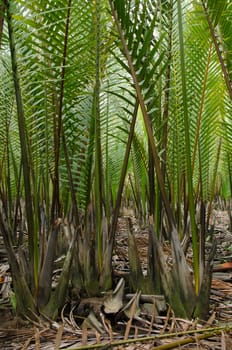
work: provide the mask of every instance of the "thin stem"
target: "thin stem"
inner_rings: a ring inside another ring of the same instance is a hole
[[[179,37],[180,47],[180,53],[181,73],[182,83],[183,105],[184,118],[185,138],[185,146],[186,164],[188,191],[189,203],[190,219],[192,231],[192,244],[193,250],[194,268],[195,284],[196,292],[198,295],[199,289],[199,267],[198,244],[197,229],[195,219],[195,210],[193,189],[192,178],[191,154],[190,147],[189,124],[188,107],[187,97],[186,74],[185,63],[184,40],[183,32],[182,15],[182,10],[181,1],[179,0],[177,1],[178,11]]]
[[[100,0],[95,0],[95,6],[94,23],[96,47],[95,48],[95,67],[96,71],[95,76],[96,81],[95,82],[94,94],[93,109],[93,116],[95,120],[95,208],[97,215],[97,240],[98,262],[100,271],[102,270],[103,260],[102,232],[101,222],[102,218],[102,209],[103,197],[102,193],[103,189],[102,182],[102,175],[103,177],[102,168],[101,143],[100,144],[101,136],[100,113],[100,34],[101,36],[100,27]]]
[[[175,227],[175,223],[173,214],[167,197],[163,179],[160,166],[160,161],[157,149],[154,140],[151,126],[150,121],[147,110],[141,90],[137,77],[130,53],[127,46],[123,31],[119,22],[115,8],[112,0],[109,0],[112,12],[122,43],[125,55],[127,59],[130,70],[134,84],[140,106],[144,120],[144,122],[153,155],[157,178],[159,185],[164,206],[166,211],[169,224],[171,229]]]
[[[224,60],[222,56],[222,53],[219,46],[215,32],[215,29],[209,15],[206,5],[204,0],[202,0],[202,4],[203,8],[209,27],[211,36],[217,53],[221,67],[222,71],[225,81],[228,91],[231,101],[232,99],[232,85],[230,79]]]
[[[34,272],[34,268],[37,269],[35,265],[34,258],[34,217],[32,201],[31,182],[31,172],[32,166],[29,162],[29,151],[27,141],[26,121],[25,120],[23,101],[22,97],[20,81],[18,71],[18,66],[17,62],[15,42],[12,17],[10,6],[10,1],[4,0],[4,3],[6,7],[8,28],[10,49],[11,55],[11,59],[13,78],[15,90],[15,94],[17,109],[19,131],[21,150],[24,181],[26,214],[27,216],[28,232],[29,260],[31,263],[31,279]],[[36,286],[38,281],[33,281]]]
[[[70,16],[71,10],[71,6],[72,0],[68,0],[67,11],[64,39],[63,56],[61,70],[60,95],[59,98],[57,116],[57,123],[55,133],[55,159],[54,180],[53,197],[52,206],[51,221],[54,222],[56,216],[60,216],[59,181],[59,169],[60,147],[61,138],[62,122],[62,115],[63,105],[64,91],[65,75],[65,71],[67,55],[67,49],[69,33]]]

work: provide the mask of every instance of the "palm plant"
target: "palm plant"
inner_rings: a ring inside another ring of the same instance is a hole
[[[115,20],[125,56],[128,62],[128,69],[131,74],[133,85],[140,104],[154,161],[157,179],[155,183],[155,191],[153,191],[154,181],[150,181],[149,194],[160,193],[169,223],[168,235],[172,242],[176,265],[181,265],[177,257],[181,250],[176,243],[177,238],[173,231],[173,227],[178,227],[181,239],[181,227],[189,232],[187,221],[190,216],[194,262],[195,286],[195,296],[187,295],[185,305],[183,291],[191,278],[186,271],[183,262],[182,266],[186,280],[178,281],[181,296],[185,311],[178,307],[178,297],[173,297],[174,292],[168,293],[171,283],[167,275],[165,280],[165,272],[163,268],[162,252],[158,250],[155,254],[159,255],[162,284],[166,294],[178,313],[185,312],[189,317],[196,307],[196,314],[204,309],[198,306],[203,304],[202,298],[208,299],[210,280],[207,280],[207,287],[201,282],[204,271],[208,271],[203,256],[199,270],[199,261],[198,244],[200,243],[200,255],[204,250],[204,244],[205,220],[202,221],[201,238],[197,230],[195,212],[195,204],[200,201],[212,200],[214,191],[220,156],[220,147],[213,134],[211,127],[215,129],[215,122],[221,123],[221,113],[212,117],[206,109],[206,99],[211,100],[210,90],[214,83],[209,80],[215,72],[214,67],[218,67],[217,57],[212,52],[211,36],[207,30],[210,24],[205,13],[205,9],[198,4],[192,4],[188,2],[168,1],[154,3],[149,1],[130,3],[125,1],[115,2],[111,1],[111,8]],[[158,108],[159,95],[162,102],[162,82],[156,81],[155,91],[161,91],[158,96],[151,90],[154,84],[152,79],[157,71],[162,72],[162,64],[154,62],[154,53],[159,53],[158,57],[164,57],[158,43],[156,47],[153,43],[155,39],[154,28],[155,21],[162,24],[159,28],[159,38],[169,32],[169,50],[167,56],[167,68],[166,76],[168,80],[164,85],[167,89],[171,86],[170,97],[166,90],[165,110]],[[157,133],[152,128],[151,120],[149,116],[149,103],[153,97],[156,101],[155,125]],[[158,156],[159,140],[158,135],[163,137],[165,160]],[[162,123],[158,122],[161,115],[167,116],[168,109],[173,116]],[[219,55],[219,51],[215,45],[229,92],[227,75]],[[156,231],[163,231],[160,226],[159,215],[155,215],[156,223]],[[161,210],[160,201],[156,201],[156,213]],[[161,167],[167,171],[167,177],[162,177]],[[169,18],[171,22],[160,21],[156,18]],[[184,206],[184,227],[182,219],[182,202]],[[171,207],[167,201],[167,192],[171,200]],[[167,181],[168,193],[163,181]],[[221,137],[218,133],[219,145],[221,144]],[[150,170],[148,178],[153,178]],[[177,271],[181,272],[181,267],[177,266]],[[199,38],[193,32],[198,34],[202,33]],[[222,12],[227,6],[225,2]],[[149,57],[149,49],[152,54]],[[172,211],[176,211],[176,217]],[[173,271],[175,277],[175,267]]]
[[[100,76],[104,75],[104,68],[106,53],[102,50],[101,62],[99,61],[101,46],[99,35],[100,26],[104,25],[99,16],[101,9],[99,4],[88,4],[60,1],[56,3],[14,2],[2,1],[6,14],[5,23],[8,27],[8,41],[10,46],[13,77],[17,107],[17,115],[12,107],[12,120],[6,119],[13,127],[14,117],[18,119],[23,171],[23,185],[25,198],[20,189],[15,195],[19,200],[22,195],[25,200],[28,235],[29,258],[31,270],[27,287],[35,297],[34,308],[30,307],[35,312],[35,306],[52,316],[63,303],[70,272],[75,238],[71,244],[63,268],[63,275],[55,293],[51,296],[51,287],[52,265],[54,260],[58,232],[61,222],[58,218],[72,214],[73,218],[71,231],[74,237],[78,236],[79,248],[86,256],[77,258],[79,264],[78,273],[82,273],[83,283],[87,291],[94,291],[88,285],[92,278],[98,278],[95,269],[90,274],[90,268],[96,264],[89,260],[93,233],[87,224],[89,207],[93,198],[96,208],[102,207],[103,199],[101,193],[101,167],[97,167],[101,162],[99,118]],[[98,235],[93,239],[97,244],[97,253],[93,260],[99,258],[96,265],[102,271],[103,248],[101,244],[101,209],[97,218]],[[2,215],[2,225],[6,245],[11,228],[6,226]],[[85,232],[80,231],[81,210],[84,212]],[[21,166],[16,158],[15,163],[15,172],[18,178]],[[91,187],[94,180],[96,192],[92,198]],[[25,303],[24,309],[19,309],[19,313],[25,313],[29,306]],[[20,294],[17,290],[17,305],[20,306]],[[95,166],[99,174],[93,178],[93,170]],[[12,271],[15,258],[13,252],[14,260],[10,260]],[[94,148],[96,158],[92,166]],[[106,48],[109,38],[105,36]],[[9,136],[5,144],[10,145]],[[76,15],[82,11],[82,18]],[[6,195],[3,204],[7,203]],[[17,271],[14,276],[17,282]],[[3,165],[7,170],[6,161]],[[22,181],[18,180],[18,187]],[[70,195],[66,195],[68,188]],[[74,21],[75,16],[79,21]]]
[[[152,293],[164,291],[176,314],[190,318],[194,313],[205,317],[203,305],[209,301],[210,280],[203,277],[210,274],[210,265],[205,264],[204,243],[208,225],[205,215],[201,217],[200,230],[196,224],[196,209],[199,202],[203,215],[209,202],[208,218],[216,190],[224,195],[229,182],[231,194],[232,185],[230,145],[231,138],[231,45],[229,39],[231,8],[227,1],[192,2],[175,0],[153,1],[149,0],[85,1],[58,0],[48,1],[2,0],[0,4],[1,81],[0,88],[1,137],[0,154],[1,174],[0,183],[1,199],[0,226],[9,257],[19,313],[32,317],[39,311],[55,318],[64,304],[67,289],[70,284],[75,297],[97,295],[100,291],[109,289],[113,283],[111,263],[118,217],[125,183],[129,183],[140,221],[149,226],[148,276],[144,278],[140,265],[131,226],[128,227],[132,288]],[[52,291],[52,276],[56,250],[65,249],[66,254],[58,284]],[[181,242],[187,235],[189,240],[191,235],[194,264],[194,281],[189,270]],[[162,246],[163,239],[170,241],[174,265],[169,272]],[[16,256],[14,245],[18,245],[18,251],[23,250],[22,239],[24,229],[28,235],[28,257]]]

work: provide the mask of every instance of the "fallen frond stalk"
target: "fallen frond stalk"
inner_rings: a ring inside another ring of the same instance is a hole
[[[189,335],[188,338],[183,339],[175,341],[171,343],[162,345],[157,347],[154,347],[153,350],[161,350],[172,349],[181,345],[192,343],[195,343],[200,340],[207,339],[214,336],[218,334],[222,331],[228,332],[232,330],[232,323],[219,327],[204,328],[195,330],[190,330],[181,332],[177,332],[152,336],[142,337],[130,339],[111,342],[106,342],[99,344],[92,344],[75,347],[72,347],[72,350],[76,350],[99,349],[110,349],[116,346],[135,343],[139,343],[144,342],[153,341],[157,339],[163,339],[180,336]],[[196,334],[199,333],[205,333],[198,335],[194,336],[190,336],[191,334]],[[68,350],[68,348],[64,348],[63,350]]]
[[[164,344],[156,347],[153,347],[152,350],[161,350],[174,349],[179,346],[192,343],[196,343],[201,340],[210,338],[217,335],[217,334],[221,333],[222,330],[217,329],[219,330],[215,331],[214,331],[206,333],[196,336],[191,336],[187,338],[179,340],[174,341],[168,344]]]

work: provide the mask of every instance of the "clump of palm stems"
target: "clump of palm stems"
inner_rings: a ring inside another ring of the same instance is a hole
[[[112,263],[116,229],[122,203],[130,203],[140,223],[148,227],[149,233],[148,265],[146,278],[141,268],[130,218],[128,222],[129,259],[131,267],[129,282],[130,288],[152,294],[163,293],[177,315],[188,318],[195,316],[207,318],[213,259],[215,247],[213,238],[209,255],[205,255],[205,243],[209,230],[210,215],[215,197],[228,198],[232,194],[231,151],[232,48],[230,39],[232,6],[226,1],[139,0],[135,1],[118,0],[74,1],[60,0],[43,2],[18,0],[0,0],[0,95],[0,134],[1,138],[0,153],[0,228],[8,254],[12,275],[18,313],[32,319],[40,313],[56,319],[68,296],[75,299],[99,295],[114,286]],[[171,247],[172,267],[168,266],[163,247],[164,240]],[[193,261],[193,274],[187,262],[185,252],[192,251]],[[53,273],[57,265],[62,271],[55,285]]]

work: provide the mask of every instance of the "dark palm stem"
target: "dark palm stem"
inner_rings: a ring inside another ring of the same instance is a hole
[[[31,278],[33,275],[35,266],[34,261],[34,216],[32,199],[31,182],[31,171],[32,167],[29,161],[29,152],[27,140],[28,140],[27,136],[26,125],[22,96],[17,62],[15,42],[12,17],[10,6],[10,2],[7,0],[3,0],[6,7],[7,18],[11,58],[13,78],[15,90],[15,94],[17,109],[19,131],[21,150],[24,181],[25,195],[25,202],[27,219],[28,229],[29,258],[31,265]],[[37,285],[37,281],[32,281],[31,279],[31,283]]]
[[[58,112],[56,123],[54,138],[55,146],[54,144],[55,154],[55,159],[54,180],[53,197],[52,201],[51,218],[51,222],[53,223],[56,217],[60,216],[60,211],[59,178],[59,170],[60,148],[61,137],[62,123],[62,115],[63,103],[64,91],[65,75],[65,71],[67,55],[67,48],[69,32],[70,17],[71,9],[71,4],[72,0],[68,0],[67,11],[66,23],[64,39],[63,55],[61,71],[60,94],[58,104],[58,109],[57,114]]]

